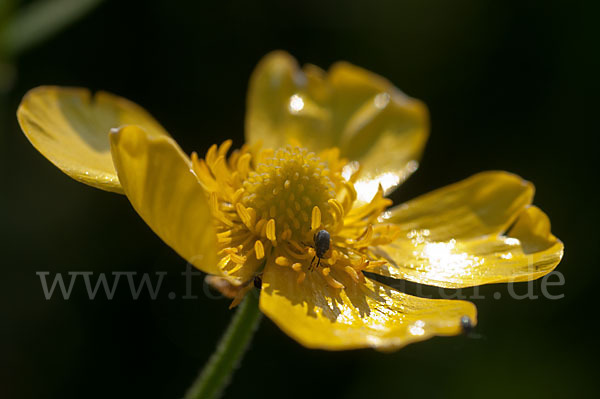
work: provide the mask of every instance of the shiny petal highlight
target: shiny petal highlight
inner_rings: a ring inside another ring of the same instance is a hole
[[[108,137],[110,129],[129,124],[141,125],[153,137],[169,135],[152,116],[138,105],[121,97],[104,92],[97,92],[93,97],[89,90],[82,88],[71,88],[51,86],[40,86],[29,91],[23,99],[17,112],[18,120],[23,131],[34,147],[57,167],[74,179],[100,189],[121,193],[123,192],[113,165]]]
[[[246,138],[250,143],[262,141],[266,147],[277,148],[286,144],[301,144],[314,151],[318,151],[335,146],[341,148],[342,156],[360,163],[360,173],[356,185],[359,200],[368,201],[374,196],[380,183],[387,194],[404,181],[418,166],[418,162],[428,137],[428,111],[423,103],[404,94],[385,79],[373,73],[345,62],[336,63],[326,72],[313,65],[307,65],[301,70],[294,58],[283,52],[275,52],[266,56],[259,64],[251,77],[248,98],[248,109],[246,121]],[[347,173],[351,175],[353,165],[349,165]]]
[[[530,206],[534,192],[533,185],[514,175],[504,172],[484,172],[393,208],[384,220],[395,224],[400,230],[400,237],[392,243],[373,249],[374,253],[389,262],[385,265],[375,267],[369,271],[392,277],[445,288],[460,288],[492,283],[525,281],[538,278],[552,271],[561,260],[564,246],[551,232],[549,219],[538,207]]]
[[[428,339],[436,335],[455,335],[462,332],[460,321],[462,316],[467,316],[476,324],[476,308],[472,303],[458,300],[438,300],[415,297],[397,291],[380,283],[366,279],[364,283],[356,282],[347,274],[334,272],[326,277],[318,271],[309,272],[301,283],[297,283],[295,272],[289,268],[283,268],[274,264],[268,264],[264,272],[260,302],[260,309],[285,332],[306,347],[330,350],[340,350],[370,347],[385,351],[398,349],[408,344]],[[335,288],[324,279],[333,276],[345,288]]]

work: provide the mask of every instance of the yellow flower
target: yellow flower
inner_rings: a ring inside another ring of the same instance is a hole
[[[385,79],[347,63],[337,63],[326,72],[310,64],[301,69],[287,53],[276,52],[264,57],[251,77],[245,133],[248,144],[230,153],[231,141],[211,146],[204,159],[184,154],[163,128],[144,110],[123,98],[101,92],[92,98],[87,90],[50,87],[35,88],[26,95],[17,113],[21,127],[34,146],[65,173],[79,181],[106,190],[125,193],[140,216],[173,249],[204,272],[214,276],[240,299],[256,276],[263,276],[259,308],[283,330],[306,347],[334,350],[368,347],[389,351],[437,335],[460,334],[465,319],[476,324],[476,307],[468,301],[428,299],[407,295],[364,276],[364,271],[434,286],[452,288],[535,279],[553,270],[562,258],[563,244],[551,234],[548,217],[532,204],[533,185],[507,172],[484,172],[390,209],[391,201],[384,197],[415,171],[429,132],[426,106],[400,92]],[[326,230],[331,238],[315,240],[315,233]]]

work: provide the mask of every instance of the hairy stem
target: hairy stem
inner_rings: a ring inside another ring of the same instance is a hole
[[[258,307],[258,293],[251,291],[237,309],[228,327],[217,346],[215,351],[199,375],[185,394],[185,399],[212,399],[220,397],[240,362],[247,348],[258,325],[262,315]]]

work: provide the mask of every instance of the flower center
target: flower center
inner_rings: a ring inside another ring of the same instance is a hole
[[[305,239],[308,233],[321,226],[328,227],[332,222],[329,201],[335,198],[336,194],[335,190],[336,186],[330,177],[331,171],[326,163],[313,153],[301,148],[290,146],[277,150],[273,155],[257,165],[255,170],[249,173],[243,183],[244,193],[242,199],[243,204],[254,209],[258,217],[266,220],[275,219],[277,239],[288,238],[293,238],[299,241]],[[313,226],[316,222],[320,226]]]
[[[363,281],[362,270],[386,262],[370,260],[369,247],[391,242],[398,233],[392,226],[376,222],[378,218],[392,202],[384,197],[382,187],[370,203],[354,206],[357,195],[353,183],[356,172],[344,179],[342,172],[347,161],[339,157],[339,149],[333,148],[323,151],[317,155],[305,149],[288,146],[279,150],[263,149],[246,145],[227,156],[232,141],[227,141],[220,146],[211,146],[204,160],[192,153],[192,168],[209,196],[209,204],[217,229],[218,254],[221,258],[218,265],[225,275],[248,289],[249,284],[266,263],[291,268],[297,275],[297,282],[302,283],[308,274],[316,271],[332,288],[340,288],[344,285],[334,277],[340,273],[348,274],[355,282]],[[319,230],[326,230],[325,239],[317,239]]]

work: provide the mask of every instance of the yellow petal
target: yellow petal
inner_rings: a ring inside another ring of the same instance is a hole
[[[108,137],[110,129],[129,124],[141,125],[152,136],[168,136],[168,134],[152,116],[139,106],[123,98],[104,92],[99,92],[92,96],[89,90],[82,88],[70,88],[50,86],[43,86],[30,90],[24,97],[17,112],[18,120],[23,131],[29,140],[36,149],[62,171],[76,180],[101,189],[123,193],[112,162]]]
[[[552,271],[561,260],[564,246],[550,231],[550,223],[546,215],[538,208],[530,205],[534,190],[531,184],[514,175],[503,172],[488,172],[478,174],[460,182],[438,190],[392,209],[388,222],[393,222],[401,231],[401,237],[390,244],[375,248],[374,252],[390,262],[369,270],[380,274],[424,284],[448,288],[459,288],[491,283],[526,281],[538,278]]]
[[[125,126],[110,135],[112,154],[117,172],[124,191],[134,208],[142,218],[163,241],[189,262],[201,270],[214,275],[222,275],[216,260],[216,234],[206,195],[196,177],[191,170],[191,162],[172,139],[167,137],[152,137],[138,126]]]
[[[367,201],[373,198],[380,183],[387,194],[415,171],[428,136],[428,114],[424,103],[405,95],[384,78],[343,61],[333,65],[328,73],[308,64],[302,71],[296,62],[288,53],[275,52],[266,56],[258,65],[251,78],[248,96],[248,109],[246,121],[246,137],[249,142],[262,141],[266,147],[277,148],[288,143],[303,146],[317,152],[333,146],[340,147],[342,156],[361,163],[361,174],[357,183],[359,200]]]
[[[414,230],[428,229],[428,239],[432,240],[441,241],[465,237],[479,236],[504,230],[513,222],[519,212],[531,203],[534,195],[534,188],[532,184],[513,174],[499,171],[491,171],[476,174],[466,179],[439,189],[397,206],[391,209],[386,221],[396,224],[408,234]]]
[[[455,335],[461,333],[460,318],[467,315],[476,324],[476,309],[472,303],[464,301],[438,300],[415,297],[397,291],[380,283],[366,279],[365,283],[357,283],[346,273],[332,270],[330,274],[346,288],[333,288],[319,271],[308,272],[303,282],[297,283],[297,273],[291,269],[271,264],[265,268],[259,308],[286,333],[306,347],[330,350],[340,350],[371,347],[381,350],[393,350],[398,349],[410,343],[425,340],[436,335]]]

